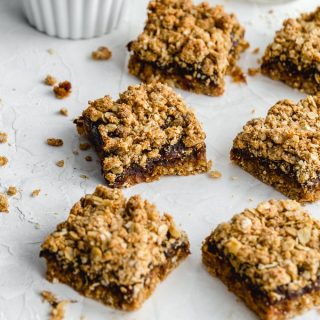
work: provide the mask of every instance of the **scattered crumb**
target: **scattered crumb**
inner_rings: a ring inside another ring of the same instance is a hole
[[[245,75],[242,70],[239,66],[235,66],[231,73],[232,81],[235,83],[247,83]]]
[[[59,167],[64,167],[64,160],[60,160],[56,162],[56,165]]]
[[[80,150],[84,151],[90,149],[91,147],[89,143],[80,143],[79,146]]]
[[[221,177],[222,176],[221,172],[220,172],[216,170],[212,171],[210,171],[209,174],[210,177],[214,179],[217,179]]]
[[[35,223],[34,226],[35,229],[40,229],[40,224],[39,223]]]
[[[39,196],[39,195],[41,191],[41,189],[36,189],[32,191],[31,195],[32,197],[36,197]]]
[[[61,99],[63,99],[69,96],[72,91],[72,86],[70,82],[68,81],[63,81],[65,82],[60,82],[58,85],[54,86],[53,90],[55,94],[56,98]]]
[[[9,206],[8,199],[6,195],[2,193],[0,193],[0,212],[7,212],[5,213],[9,212]]]
[[[248,68],[248,75],[251,76],[255,76],[260,73],[260,68]]]
[[[86,317],[82,315],[80,316],[80,320],[86,320]]]
[[[77,150],[73,150],[72,153],[75,155],[79,155],[79,152]]]
[[[269,14],[273,14],[274,10],[272,9],[271,8],[268,12]]]
[[[8,161],[8,158],[4,156],[0,156],[0,167],[2,167],[6,165],[7,165]]]
[[[212,170],[211,169],[213,165],[213,161],[211,160],[209,160],[208,163],[208,170]]]
[[[257,62],[260,66],[262,62],[262,59],[260,57],[258,60],[257,58]]]
[[[85,175],[81,174],[80,177],[80,178],[85,179],[89,179],[89,177]]]
[[[255,48],[252,52],[254,54],[258,54],[260,50],[260,48],[259,47]]]
[[[231,180],[235,181],[233,180],[238,180],[238,177],[234,176],[233,177],[232,175]]]
[[[61,108],[59,112],[60,112],[60,114],[64,116],[68,116],[69,114],[69,112],[67,108]]]
[[[9,186],[9,188],[8,188],[6,193],[8,194],[6,195],[13,196],[17,194],[17,188],[14,186]]]
[[[53,55],[55,52],[55,50],[51,48],[49,48],[48,50],[47,48],[47,53],[51,55]]]
[[[106,47],[100,46],[97,50],[92,52],[92,59],[95,60],[109,60],[112,56],[112,52]]]
[[[1,132],[0,133],[0,143],[6,143],[8,139],[8,137],[7,133]]]
[[[86,156],[85,159],[86,161],[91,162],[92,161],[92,157],[90,156]]]
[[[58,147],[63,146],[63,140],[58,138],[48,138],[47,140],[47,144],[51,146]]]
[[[59,301],[56,296],[52,293],[48,291],[42,291],[41,294],[42,300],[47,302],[49,303],[51,307],[50,314],[50,320],[62,320],[64,319],[65,309],[66,304],[70,301],[65,300]]]
[[[56,84],[57,82],[56,78],[52,77],[54,76],[49,75],[48,74],[44,80],[44,83],[49,86],[52,86]]]
[[[256,110],[254,107],[251,111],[251,114],[253,114],[257,111]]]
[[[249,198],[248,201],[251,202],[254,200],[251,198]]]

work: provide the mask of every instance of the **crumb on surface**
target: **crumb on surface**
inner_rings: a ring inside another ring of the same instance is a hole
[[[251,114],[253,114],[257,111],[256,110],[254,107],[251,111]]]
[[[91,54],[93,60],[108,60],[112,57],[112,53],[107,47],[101,46],[96,50],[92,52],[92,56]]]
[[[87,180],[85,179],[89,179],[89,177],[87,175],[81,174],[80,177],[81,178]]]
[[[7,133],[1,132],[0,133],[0,143],[6,143],[8,141],[8,137]]]
[[[17,188],[14,186],[9,186],[6,193],[8,194],[6,195],[13,196],[17,194]]]
[[[32,191],[31,195],[32,197],[36,197],[39,196],[39,195],[41,191],[41,189],[36,189]]]
[[[92,157],[88,155],[88,156],[85,157],[85,160],[89,162],[91,162],[92,161]]]
[[[254,54],[258,54],[260,52],[260,48],[259,47],[255,48],[252,52]]]
[[[248,75],[251,76],[255,76],[261,72],[260,68],[248,68]]]
[[[90,144],[88,143],[80,143],[79,145],[79,149],[83,151],[85,151],[91,148]]]
[[[6,195],[2,193],[0,193],[0,212],[5,213],[9,212],[9,204],[8,199]]]
[[[55,94],[56,98],[61,99],[63,99],[69,96],[72,91],[72,86],[70,82],[68,81],[62,81],[64,82],[60,82],[58,85],[54,86],[53,90]]]
[[[244,73],[240,67],[239,66],[235,66],[231,72],[231,77],[233,82],[236,83],[247,83],[246,77]]]
[[[0,167],[2,167],[6,165],[7,165],[8,161],[8,158],[4,156],[0,156]]]
[[[42,300],[48,302],[51,307],[50,314],[50,320],[63,320],[64,318],[65,313],[65,309],[66,303],[67,305],[69,301],[65,300],[59,301],[55,295],[52,292],[48,291],[42,291],[41,294]]]
[[[56,78],[50,75],[47,75],[45,79],[44,78],[44,83],[49,86],[54,86],[57,82]]]
[[[68,116],[69,114],[69,112],[67,108],[61,108],[59,112],[60,114],[64,116]]]
[[[53,48],[49,48],[48,50],[47,48],[47,53],[51,55],[52,55],[56,52],[55,51]]]
[[[60,160],[56,162],[56,165],[59,167],[64,167],[65,162],[63,161],[65,160]]]
[[[63,140],[59,138],[48,138],[47,140],[47,144],[51,146],[58,147],[63,146]]]
[[[75,155],[79,155],[79,152],[77,150],[73,150],[72,153]]]
[[[222,177],[222,175],[220,171],[216,170],[212,171],[210,171],[209,174],[210,178],[217,179],[221,177]]]

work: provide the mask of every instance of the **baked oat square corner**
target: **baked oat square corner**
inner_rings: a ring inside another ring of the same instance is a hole
[[[155,289],[158,284],[190,254],[188,236],[177,227],[169,214],[160,215],[155,206],[137,195],[126,200],[119,189],[112,189],[99,185],[93,194],[86,195],[74,205],[67,220],[57,226],[56,230],[46,238],[41,247],[40,256],[45,258],[47,262],[47,279],[53,282],[57,280],[68,285],[86,297],[94,299],[115,308],[128,311],[138,309]]]

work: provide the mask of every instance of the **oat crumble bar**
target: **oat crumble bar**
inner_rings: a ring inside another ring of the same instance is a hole
[[[259,118],[251,120],[243,127],[243,131],[235,138],[231,152],[231,159],[242,168],[265,183],[272,186],[290,198],[296,200],[303,202],[312,202],[320,199],[320,139],[319,135],[320,125],[320,97],[313,96],[309,96],[297,104],[290,100],[286,100],[280,101],[268,111],[266,118]]]
[[[267,48],[263,58],[261,69],[262,73],[273,79],[282,81],[292,87],[310,94],[317,94],[320,90],[320,6],[314,12],[302,14],[298,19],[287,19],[283,24],[283,28],[277,32],[273,42]]]
[[[132,54],[129,63],[129,72],[138,77],[144,82],[161,81],[180,88],[198,93],[214,96],[222,95],[224,91],[224,76],[231,73],[241,53],[248,47],[248,43],[244,40],[245,29],[239,24],[234,14],[227,14],[221,6],[211,7],[205,2],[198,5],[193,5],[192,0],[152,0],[148,7],[148,18],[144,30],[138,39],[129,43],[128,48]]]
[[[139,86],[130,86],[115,103],[109,96],[91,102],[80,118],[75,121],[79,134],[88,136],[97,150],[101,160],[103,173],[108,185],[112,187],[127,187],[142,182],[150,182],[158,179],[163,175],[187,175],[205,172],[209,170],[209,165],[206,159],[205,135],[193,112],[187,107],[181,97],[175,94],[171,88],[165,85],[152,83],[154,84],[143,84]]]
[[[158,284],[189,255],[189,242],[186,234],[177,229],[171,216],[167,214],[161,216],[154,205],[136,195],[126,200],[120,189],[112,189],[99,185],[93,194],[88,194],[74,205],[67,220],[57,226],[56,231],[49,235],[42,245],[40,255],[47,260],[47,280],[52,281],[57,280],[70,286],[83,295],[118,309],[129,311],[139,308],[155,289]]]
[[[320,230],[320,221],[313,219],[296,201],[288,200],[271,200],[259,204],[256,209],[246,209],[241,213],[234,216],[231,221],[219,225],[203,243],[202,252],[203,263],[211,274],[217,277],[251,309],[263,320],[278,320],[287,319],[302,313],[315,306],[320,306],[320,240],[319,236]]]

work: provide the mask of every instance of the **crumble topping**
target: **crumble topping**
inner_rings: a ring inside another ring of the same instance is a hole
[[[269,60],[278,59],[281,61],[290,60],[294,65],[298,66],[298,70],[311,69],[316,73],[315,81],[320,84],[320,76],[318,72],[320,65],[320,6],[314,12],[302,14],[299,18],[295,19],[290,18],[284,21],[282,29],[276,32],[276,35],[272,44],[267,47],[265,54],[263,58],[263,63],[268,63]]]
[[[13,196],[17,194],[17,188],[14,186],[9,186],[9,188],[8,188],[6,193],[8,194],[6,195]]]
[[[6,213],[9,212],[9,204],[8,199],[6,195],[2,193],[0,193],[0,212]]]
[[[78,272],[82,272],[92,281],[96,281],[96,285],[108,286],[110,284],[119,286],[122,293],[129,293],[133,300],[144,287],[150,273],[155,267],[165,264],[167,260],[167,254],[171,249],[184,244],[189,244],[186,234],[177,228],[171,216],[165,213],[162,217],[154,205],[136,195],[126,200],[119,189],[112,189],[99,185],[93,194],[88,194],[73,206],[68,219],[57,227],[56,231],[49,236],[42,245],[42,255],[53,254],[63,268],[73,268]]]
[[[240,275],[249,278],[252,283],[268,294],[270,299],[276,301],[282,299],[286,293],[292,293],[301,290],[307,286],[311,286],[316,283],[320,273],[320,240],[319,236],[320,228],[320,221],[313,219],[297,202],[290,200],[271,200],[259,204],[256,209],[246,209],[241,213],[234,216],[230,222],[219,225],[209,238],[209,241],[213,241],[219,250],[223,250],[224,254],[235,269]]]
[[[63,146],[63,140],[58,138],[48,138],[47,140],[47,144],[51,146],[58,147]]]
[[[68,116],[69,114],[69,112],[67,108],[61,108],[59,112],[60,114],[64,116]]]
[[[0,156],[0,167],[6,166],[8,162],[8,158],[4,156]]]
[[[117,101],[113,102],[110,96],[90,102],[88,107],[83,113],[82,117],[76,121],[79,134],[89,134],[85,121],[89,121],[96,125],[103,142],[103,152],[109,155],[103,160],[103,169],[107,180],[114,182],[117,176],[133,164],[137,164],[143,168],[147,166],[148,160],[161,159],[161,149],[171,147],[178,144],[182,144],[184,148],[184,155],[190,154],[196,149],[200,149],[204,147],[205,134],[191,109],[187,107],[181,97],[176,94],[171,88],[166,85],[153,83],[154,84],[143,84],[139,86],[130,86],[120,97]]]
[[[44,83],[49,86],[54,86],[57,82],[56,78],[50,75],[47,75],[45,79],[44,78]]]
[[[1,132],[0,133],[0,143],[6,143],[8,141],[8,137],[7,133]]]
[[[279,168],[283,173],[292,175],[293,174],[299,183],[306,186],[311,185],[318,178],[320,171],[320,138],[319,134],[320,126],[320,97],[314,96],[309,96],[296,104],[292,100],[287,100],[280,101],[269,110],[266,118],[259,118],[251,120],[243,127],[243,131],[235,138],[233,147],[237,149],[243,149],[249,151],[253,156],[262,158],[279,163]]]
[[[92,52],[92,59],[95,60],[109,60],[112,56],[112,52],[106,47],[102,46],[97,49],[97,50]]]
[[[62,320],[64,319],[65,311],[65,307],[68,303],[70,301],[65,300],[59,301],[55,295],[52,292],[48,291],[42,291],[41,294],[42,300],[47,302],[49,303],[51,307],[50,314],[50,320]]]
[[[69,96],[72,91],[72,86],[70,82],[68,81],[62,81],[64,82],[60,82],[58,85],[54,86],[53,90],[55,94],[56,98],[61,99],[63,99]]]
[[[248,44],[243,39],[244,31],[233,14],[227,14],[224,10],[222,6],[211,7],[206,1],[197,5],[193,5],[191,0],[154,0],[149,3],[148,10],[148,19],[143,32],[136,41],[129,43],[128,48],[143,61],[154,63],[160,68],[169,68],[175,66],[187,73],[192,77],[209,82],[215,82],[223,77],[228,69],[233,67],[240,51],[246,48]],[[242,47],[241,50],[235,50],[236,46]]]

